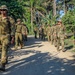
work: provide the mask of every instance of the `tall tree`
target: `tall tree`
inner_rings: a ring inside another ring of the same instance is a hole
[[[53,0],[53,16],[56,16],[56,0]]]

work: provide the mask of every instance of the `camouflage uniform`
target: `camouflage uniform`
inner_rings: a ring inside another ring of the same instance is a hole
[[[47,28],[46,29],[46,30],[48,41],[51,41],[51,28],[49,24]]]
[[[16,28],[15,32],[16,30],[15,35],[15,49],[17,49],[19,44],[20,44],[21,49],[23,47],[23,43],[22,34],[22,30],[23,26],[20,19],[17,19],[16,27],[15,30]],[[20,22],[19,24],[17,23]]]
[[[38,29],[36,26],[34,29],[35,39],[37,39],[37,35]]]
[[[10,18],[11,19],[13,24],[11,26],[11,37],[10,42],[11,40],[11,44],[15,44],[15,21]]]
[[[54,38],[54,26],[52,26],[51,29],[50,33],[51,31],[51,44],[53,44]]]
[[[54,28],[54,34],[53,32],[54,39],[53,43],[56,48],[57,46],[57,25],[55,25]]]
[[[22,30],[23,40],[26,41],[27,41],[27,35],[28,33],[27,28],[25,24],[23,24]]]
[[[6,17],[1,16],[0,21],[1,19],[0,24],[0,42],[2,46],[1,51],[2,49],[1,58],[1,63],[0,70],[4,70],[3,71],[5,70],[5,65],[7,62],[7,58],[8,54],[7,54],[9,42],[10,42],[10,38],[11,26],[12,22],[9,16],[4,16]],[[2,5],[0,10],[2,10],[2,13],[0,14],[3,14],[3,12],[8,10],[6,6],[7,5]]]
[[[39,39],[41,39],[42,31],[42,26],[40,26],[39,31]]]
[[[62,22],[61,24],[57,26],[57,49],[58,51],[60,47],[60,43],[61,45],[63,53],[65,51],[64,46],[64,41],[65,35],[65,31],[66,27],[65,29],[64,25],[62,25]],[[61,22],[61,21],[60,20],[60,22]]]
[[[45,40],[46,32],[46,28],[43,24],[42,26],[42,40]]]

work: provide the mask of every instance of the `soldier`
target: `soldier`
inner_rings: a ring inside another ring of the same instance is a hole
[[[11,19],[13,23],[11,26],[11,44],[13,44],[14,46],[15,42],[15,22],[11,17]]]
[[[26,41],[27,41],[27,35],[28,33],[27,28],[25,24],[23,24],[22,30],[23,40]]]
[[[27,36],[29,32],[29,30],[27,26],[25,24],[26,30],[25,41],[28,41],[28,37]]]
[[[51,40],[51,28],[49,24],[48,27],[46,29],[47,36],[49,43]]]
[[[21,22],[21,19],[17,19],[16,27],[15,30],[16,28],[15,32],[16,30],[15,35],[15,50],[16,48],[17,50],[20,43],[20,48],[24,47],[23,46],[23,42],[22,35],[22,30],[23,26]]]
[[[10,40],[11,26],[11,24],[13,24],[10,18],[7,13],[8,11],[7,6],[6,5],[2,5],[0,9],[1,13],[1,17],[0,21],[1,19],[0,24],[0,41],[2,46],[1,51],[2,49],[1,58],[0,70],[5,71],[5,66],[7,62],[7,56],[8,58],[7,50],[8,52],[8,47]]]
[[[45,25],[42,25],[42,30],[41,39],[45,41],[46,32],[46,28]]]
[[[55,23],[53,31],[53,43],[56,48],[57,46],[57,25]]]
[[[57,49],[59,52],[60,48],[59,50],[60,46],[61,43],[62,51],[64,52],[65,51],[64,47],[64,43],[65,33],[65,29],[64,25],[63,25],[61,20],[58,21],[57,32]]]
[[[41,39],[42,31],[42,26],[40,26],[39,29],[39,39]]]
[[[50,30],[51,34],[51,44],[53,44],[54,38],[54,26],[55,25],[51,26],[51,32]]]
[[[37,35],[38,29],[37,27],[34,27],[34,31],[35,39],[37,39]]]

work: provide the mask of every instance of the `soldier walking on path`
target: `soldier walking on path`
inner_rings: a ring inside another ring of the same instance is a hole
[[[16,48],[17,50],[20,43],[20,48],[24,47],[23,46],[23,42],[22,33],[23,26],[21,20],[22,19],[17,19],[16,28],[15,32],[16,30],[15,35],[15,50]]]
[[[46,29],[45,25],[42,25],[41,32],[41,39],[45,41],[46,31]]]
[[[64,47],[65,43],[64,45],[65,33],[65,31],[66,29],[64,25],[63,25],[61,20],[58,21],[57,32],[57,49],[59,52],[60,48],[60,43],[61,45],[63,53],[65,51]]]
[[[51,40],[51,28],[49,24],[47,28],[46,29],[46,30],[48,41],[49,43]]]
[[[15,24],[14,24],[12,25],[11,26],[11,44],[15,44]]]
[[[41,39],[42,31],[42,26],[40,26],[39,29],[39,39]]]
[[[51,26],[51,44],[53,44],[54,38],[54,26],[55,25]]]
[[[26,25],[23,23],[22,32],[23,37],[23,41],[27,41],[27,35],[28,33]]]
[[[2,5],[0,9],[1,13],[0,22],[0,37],[1,49],[2,53],[1,51],[1,57],[0,70],[5,71],[5,66],[7,62],[8,52],[8,48],[10,41],[11,28],[11,24],[13,24],[13,20],[12,22],[13,19],[12,18],[8,16],[7,11],[8,13],[8,9],[6,5]]]
[[[34,31],[35,39],[37,39],[37,35],[38,29],[37,27],[34,27]]]
[[[53,43],[56,48],[57,46],[57,24],[54,25],[53,34]]]

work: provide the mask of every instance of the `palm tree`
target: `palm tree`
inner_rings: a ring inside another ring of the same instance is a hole
[[[40,3],[44,0],[28,0],[24,2],[23,5],[24,7],[25,5],[25,9],[27,6],[28,11],[30,8],[31,20],[31,30],[33,33],[33,23],[35,16],[36,18],[35,13],[37,12],[39,12],[37,13],[43,17],[45,17],[46,11],[46,10],[41,4],[43,3]]]
[[[56,0],[53,0],[53,16],[56,16]]]

